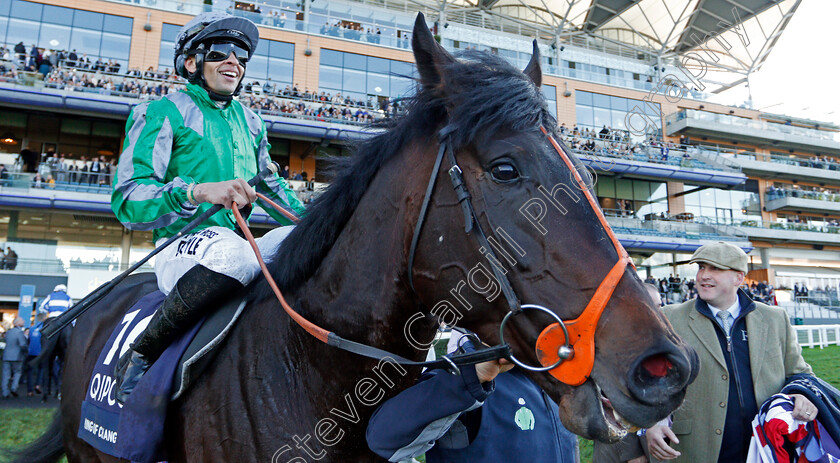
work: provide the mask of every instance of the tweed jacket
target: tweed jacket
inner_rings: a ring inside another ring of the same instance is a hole
[[[697,379],[688,388],[684,404],[674,413],[672,429],[680,440],[680,444],[671,444],[682,455],[672,462],[684,463],[701,463],[717,461],[722,442],[731,374],[727,370],[725,358],[712,321],[698,312],[695,306],[696,298],[684,303],[665,307],[664,313],[677,333],[697,351],[700,361],[700,369]],[[754,392],[758,408],[768,398],[781,390],[787,377],[799,373],[812,373],[811,367],[804,361],[795,331],[791,325],[785,310],[755,302],[755,309],[746,315],[749,353]]]

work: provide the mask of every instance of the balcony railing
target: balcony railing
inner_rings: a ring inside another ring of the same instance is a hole
[[[794,166],[822,169],[836,171],[840,170],[840,161],[825,157],[814,159],[807,159],[799,157],[789,156],[771,155],[769,158],[769,162]],[[768,161],[767,156],[763,159],[759,156],[753,159],[759,161]]]
[[[59,169],[51,167],[48,162],[42,162],[38,167],[40,179],[35,178],[37,174],[17,172],[8,172],[6,179],[0,179],[0,186],[4,187],[26,189],[32,188],[48,190],[66,191],[86,193],[111,194],[111,179],[112,173],[88,173],[77,170]],[[19,170],[20,165],[10,166],[14,170]]]
[[[20,273],[49,274],[65,274],[74,269],[96,270],[109,271],[120,271],[120,263],[116,261],[110,260],[86,262],[79,260],[73,260],[63,261],[59,259],[33,259],[19,258],[14,269],[7,269],[5,270]],[[147,263],[140,267],[137,271],[153,271],[153,267]],[[130,261],[129,265],[135,263]]]
[[[836,202],[840,203],[840,191],[836,190],[815,191],[800,189],[791,189],[774,187],[770,187],[765,194],[765,200],[770,201],[787,197],[823,201]]]
[[[604,212],[615,232],[620,233],[641,236],[660,236],[682,238],[697,240],[708,240],[744,242],[748,241],[747,236],[736,229],[730,227],[693,220],[686,220],[684,215],[677,216],[649,214],[643,219],[627,216],[625,211],[606,209]]]
[[[768,155],[747,151],[738,151],[720,147],[719,145],[697,144],[696,148],[706,154],[719,156],[723,159],[730,159],[762,162],[817,169],[836,171],[840,171],[840,160],[824,156],[807,158],[793,155],[788,156],[782,155]]]
[[[241,102],[259,114],[286,118],[324,122],[365,127],[371,122],[390,116],[396,109],[390,106],[384,110],[355,102],[349,103],[345,102],[321,101],[314,96],[307,98],[301,96],[287,95],[282,92],[266,93],[259,86],[258,90],[243,93],[240,98]],[[38,80],[39,88],[49,88],[69,92],[122,98],[134,101],[159,99],[167,93],[179,90],[184,84],[170,80],[135,79],[128,76],[103,73],[104,78],[114,79],[118,83],[125,79],[140,83],[133,88],[138,89],[143,85],[151,83],[153,87],[162,83],[170,87],[160,93],[154,91],[147,93],[120,91],[122,87],[111,82],[108,88],[100,86],[87,86],[62,80],[42,82]],[[21,73],[15,77],[0,77],[0,82],[27,86],[25,76]],[[95,73],[87,71],[73,71],[80,75]],[[267,105],[272,109],[263,109]]]
[[[699,223],[704,223],[712,225],[723,225],[752,228],[759,228],[775,230],[782,230],[812,232],[834,234],[840,234],[840,223],[823,222],[821,223],[809,223],[805,222],[799,223],[794,222],[766,221],[755,219],[727,219],[715,217],[705,217],[702,216],[692,219]]]
[[[619,130],[614,130],[605,137],[576,135],[567,132],[561,135],[562,141],[579,156],[588,159],[601,157],[651,163],[689,169],[701,169],[734,172],[740,172],[740,167],[721,164],[713,164],[699,159],[693,154],[692,147],[673,143],[665,143],[657,142],[653,144],[647,141],[634,142],[627,131]],[[596,127],[589,127],[579,124],[578,129],[591,129],[597,134],[600,128]],[[609,166],[611,162],[606,162],[602,165]],[[587,142],[591,148],[586,148]]]
[[[181,0],[107,0],[112,2],[137,4],[146,7],[194,15],[204,11],[226,11],[234,15],[245,17],[263,27],[276,28],[402,49],[410,49],[410,33],[413,27],[414,16],[418,10],[417,4],[402,0],[353,0],[309,6],[309,21],[298,20],[298,3],[280,0],[265,0],[258,2],[262,11],[256,12],[222,6],[190,4]],[[456,10],[448,10],[445,22],[457,23],[468,29],[475,29],[480,34],[514,34],[529,42],[535,36],[541,34],[538,30],[521,22],[511,21],[499,17]],[[595,52],[648,63],[655,59],[654,54],[641,51],[637,48],[624,45],[592,36],[571,36],[563,45],[589,54]],[[651,82],[573,69],[543,62],[543,70],[546,74],[600,83],[648,92],[655,87],[655,82]],[[705,101],[713,95],[692,90],[683,97]],[[352,23],[360,24],[362,31],[336,25]],[[528,63],[513,58],[512,64],[523,67]],[[404,14],[393,15],[386,10],[397,11]],[[359,8],[359,4],[369,6]]]
[[[830,141],[838,141],[838,133],[830,131],[791,126],[729,115],[719,114],[695,110],[682,110],[666,116],[666,123],[668,124],[687,119],[712,122],[723,125],[733,127],[733,129],[742,128],[748,128],[768,131]]]

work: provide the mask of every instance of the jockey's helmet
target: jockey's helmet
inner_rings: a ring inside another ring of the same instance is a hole
[[[175,43],[174,64],[177,75],[185,78],[192,83],[199,85],[207,89],[203,74],[203,64],[211,44],[220,42],[236,44],[247,52],[247,57],[237,56],[243,66],[253,55],[259,40],[259,32],[257,26],[251,21],[247,19],[220,12],[207,12],[198,15],[182,27],[177,36]],[[195,55],[197,68],[195,72],[190,73],[184,66],[186,58]],[[233,95],[237,95],[241,89],[243,77]]]
[[[67,286],[63,284],[60,284],[56,286],[55,287],[53,291],[54,292],[66,292],[67,290]]]

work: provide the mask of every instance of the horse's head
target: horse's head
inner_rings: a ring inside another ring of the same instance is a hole
[[[519,303],[541,305],[566,322],[579,319],[607,275],[626,256],[590,196],[592,177],[565,147],[552,144],[556,124],[539,89],[542,80],[538,48],[523,73],[491,54],[470,52],[454,58],[436,42],[420,14],[414,29],[413,47],[421,83],[411,111],[422,111],[435,121],[438,140],[415,140],[416,150],[423,154],[422,176],[428,176],[441,142],[446,142],[460,166],[477,222],[486,234],[492,253],[476,239],[477,227],[469,234],[461,227],[471,214],[463,208],[449,180],[450,163],[445,156],[416,247],[412,280],[420,299],[441,321],[475,331],[486,343],[500,343],[499,326],[510,304],[501,290],[504,278],[494,275],[493,268],[506,275]],[[574,356],[567,362],[577,374],[564,384],[548,373],[530,372],[531,378],[559,404],[561,418],[566,427],[582,436],[604,440],[617,440],[628,423],[647,427],[678,408],[699,367],[695,352],[677,336],[651,299],[631,264],[613,271],[618,277],[613,292],[597,292],[608,300],[600,316],[592,318],[593,332],[588,340],[571,326]],[[543,312],[527,310],[511,317],[504,336],[516,357],[526,364],[540,366],[535,347],[539,334],[555,320]],[[594,346],[589,367],[586,363],[586,345]]]

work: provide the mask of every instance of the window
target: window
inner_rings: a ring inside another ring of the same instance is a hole
[[[583,91],[576,91],[576,123],[582,129],[592,129],[599,130],[604,126],[620,130],[627,130],[626,123],[629,114],[640,112],[646,120],[650,120],[657,128],[661,128],[660,105],[656,103]],[[629,135],[638,140],[645,137],[631,131]]]
[[[684,195],[687,212],[692,212],[698,217],[703,216],[727,223],[739,223],[746,220],[761,220],[760,204],[757,191],[751,191],[757,188],[757,182],[753,181],[734,190],[707,189],[694,192]],[[698,187],[687,183],[684,187],[685,191],[690,191]]]
[[[66,25],[68,22],[68,18],[72,18],[73,10],[68,8],[49,5],[44,5],[41,21],[45,23],[58,24]]]
[[[344,96],[349,96],[363,101],[367,98],[390,98],[403,96],[410,91],[413,85],[412,77],[415,71],[412,63],[330,50],[322,48],[321,53],[319,77],[319,90],[332,94],[340,93]]]
[[[74,27],[96,30],[102,30],[104,18],[104,14],[91,12],[82,10],[75,10],[73,23]]]
[[[548,105],[549,111],[556,120],[557,116],[557,96],[556,87],[551,85],[544,84],[541,88],[542,94],[546,98]]]
[[[159,52],[159,61],[158,66],[162,68],[173,68],[174,64],[174,53],[175,41],[181,26],[164,23],[162,26],[162,39]]]
[[[29,50],[33,44],[44,50],[62,50],[68,52],[75,50],[79,55],[87,54],[92,63],[99,59],[105,61],[116,60],[124,70],[128,63],[133,19],[125,17],[58,6],[40,4],[23,0],[0,0],[0,40],[12,45],[22,41]]]
[[[640,218],[650,214],[668,213],[666,183],[641,180],[619,179],[606,176],[600,176],[596,185],[596,191],[601,207],[608,212],[620,215],[634,215]]]

